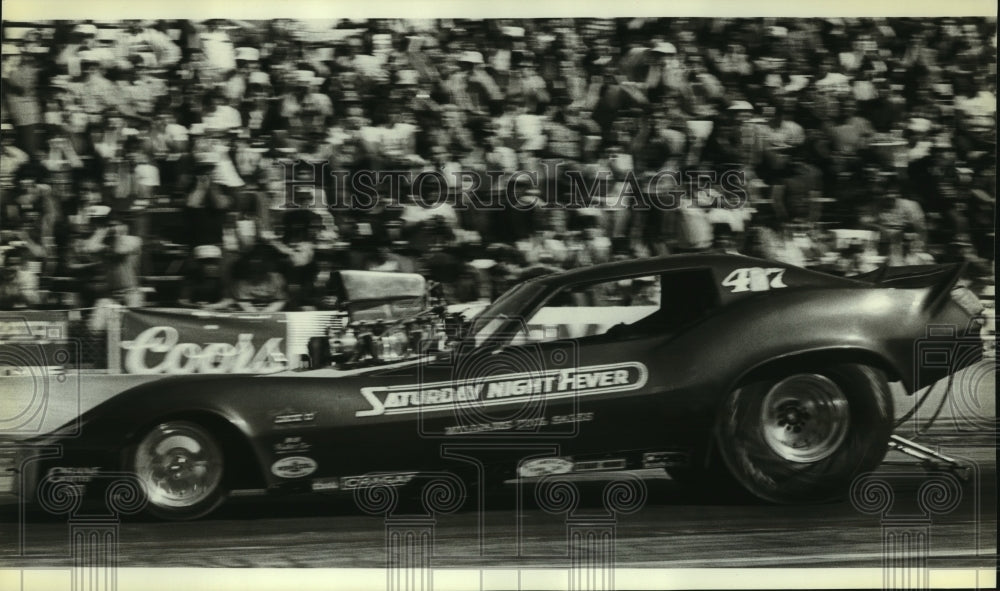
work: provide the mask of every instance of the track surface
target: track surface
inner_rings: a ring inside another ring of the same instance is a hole
[[[678,492],[669,481],[647,481],[648,500],[637,513],[615,516],[615,554],[619,565],[683,568],[704,567],[881,566],[882,526],[893,527],[893,520],[919,515],[916,487],[934,474],[913,479],[900,473],[922,473],[913,467],[885,466],[878,472],[894,489],[895,499],[887,518],[863,513],[849,501],[816,506],[779,507],[746,503],[704,502]],[[199,522],[169,523],[142,520],[122,523],[119,530],[119,566],[141,567],[385,567],[387,519],[360,512],[350,498],[307,495],[293,499],[247,498],[234,500],[213,517]],[[600,484],[583,482],[581,503],[573,519],[538,508],[529,489],[522,490],[523,508],[516,509],[516,491],[484,510],[466,509],[434,518],[434,566],[557,566],[567,564],[567,525],[601,521]],[[976,463],[974,476],[962,486],[961,499],[950,513],[931,516],[930,567],[989,567],[996,562],[996,464],[992,436],[963,434],[924,438],[923,442]],[[67,522],[35,514],[22,526],[16,513],[7,511],[0,522],[0,566],[70,566]],[[23,534],[23,555],[19,553],[19,533]]]

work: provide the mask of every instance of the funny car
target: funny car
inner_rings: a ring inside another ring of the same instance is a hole
[[[890,444],[895,419],[890,381],[913,392],[978,360],[981,351],[964,351],[977,337],[979,302],[960,286],[961,265],[885,268],[851,279],[741,255],[696,254],[621,261],[543,275],[516,284],[441,345],[340,367],[314,362],[308,369],[265,375],[175,376],[128,389],[86,412],[72,425],[31,441],[36,447],[57,446],[57,453],[31,455],[30,445],[8,449],[8,491],[32,501],[55,482],[72,484],[79,495],[98,493],[98,474],[131,474],[140,484],[147,512],[168,520],[206,516],[234,493],[355,492],[364,487],[406,487],[426,474],[450,473],[466,482],[486,484],[561,473],[656,469],[679,481],[700,482],[703,474],[715,474],[761,500],[776,503],[818,502],[842,495],[856,476],[879,465]],[[403,349],[416,340],[391,337],[402,322],[366,339],[393,340]]]

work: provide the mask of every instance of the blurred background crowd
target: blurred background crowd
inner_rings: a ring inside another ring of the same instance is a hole
[[[325,309],[336,305],[329,282],[338,268],[419,272],[432,283],[435,297],[446,303],[489,300],[525,276],[611,260],[681,252],[732,251],[850,275],[889,265],[968,261],[970,278],[982,288],[993,283],[996,146],[996,24],[994,19],[588,19],[436,20],[5,22],[3,27],[2,156],[0,163],[0,309],[162,305],[248,311]],[[468,202],[505,199],[490,182],[432,184],[434,208],[420,207],[406,183],[377,183],[378,202],[355,208],[351,191],[331,181],[331,170],[350,176],[379,170],[488,173],[526,171],[542,177],[522,195],[548,207],[478,210]],[[704,182],[672,210],[640,207],[649,196],[622,190],[630,177],[642,182],[662,171],[738,171],[745,200],[719,199],[730,187]],[[580,206],[566,177],[544,178],[554,162],[576,173],[595,198]]]

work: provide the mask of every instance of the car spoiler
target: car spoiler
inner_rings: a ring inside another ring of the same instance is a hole
[[[940,306],[948,297],[951,291],[961,278],[966,268],[966,263],[957,263],[893,267],[886,265],[874,271],[853,277],[853,279],[869,283],[879,287],[920,289],[924,288],[928,289],[924,304],[925,309],[934,309]]]

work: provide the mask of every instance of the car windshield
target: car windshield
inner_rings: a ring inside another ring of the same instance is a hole
[[[536,300],[541,293],[545,291],[544,285],[533,281],[528,281],[517,285],[505,293],[476,317],[466,337],[471,342],[478,347],[496,334],[510,319],[519,317],[526,312],[525,308],[531,302]]]

